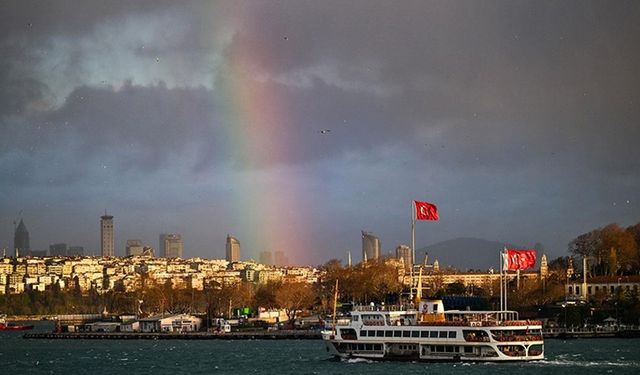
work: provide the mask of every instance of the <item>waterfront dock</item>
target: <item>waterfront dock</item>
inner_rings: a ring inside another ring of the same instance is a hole
[[[636,327],[623,329],[582,328],[563,328],[543,329],[543,337],[546,339],[568,339],[591,338],[640,338],[640,328]]]
[[[71,340],[76,339],[99,340],[316,340],[321,339],[321,334],[317,331],[293,330],[281,330],[279,331],[244,331],[225,333],[195,332],[183,333],[150,333],[128,332],[71,332],[55,333],[51,332],[45,333],[28,333],[22,336],[26,339],[67,339]]]

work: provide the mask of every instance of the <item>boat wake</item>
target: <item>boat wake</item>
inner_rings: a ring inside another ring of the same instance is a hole
[[[341,361],[347,363],[375,363],[375,361],[363,358],[342,358]]]
[[[563,359],[558,359],[556,360],[543,360],[534,363],[537,365],[548,366],[579,367],[592,367],[590,368],[599,367],[640,367],[640,362],[636,361],[613,362],[611,361],[575,361]]]

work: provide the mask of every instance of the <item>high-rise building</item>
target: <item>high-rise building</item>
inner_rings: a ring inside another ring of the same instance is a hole
[[[226,243],[226,260],[229,262],[238,262],[240,259],[240,243],[238,239],[227,234]]]
[[[160,251],[161,256],[167,258],[182,258],[183,254],[183,243],[182,238],[180,234],[170,233],[166,233],[164,234],[160,234],[160,241],[159,245]]]
[[[101,216],[101,256],[106,257],[112,257],[115,255],[114,248],[114,231],[113,216],[109,215],[108,216],[105,211],[105,215]]]
[[[363,262],[370,260],[377,260],[380,256],[380,242],[378,238],[370,232],[362,231],[362,246]]]
[[[21,218],[19,223],[15,230],[14,237],[14,252],[15,258],[22,254],[26,255],[29,250],[30,252],[30,243],[29,234],[24,223]]]
[[[59,243],[57,244],[53,244],[49,246],[49,254],[52,256],[67,256],[68,254],[68,247],[66,243]]]
[[[127,240],[126,243],[126,248],[125,250],[126,256],[133,256],[142,255],[144,251],[144,246],[141,240]]]
[[[273,265],[273,261],[272,252],[268,251],[261,251],[259,255],[259,263],[265,265]]]
[[[289,260],[288,258],[283,251],[275,251],[274,254],[274,265],[279,266],[288,266],[289,264]]]
[[[412,266],[412,250],[409,246],[405,245],[399,245],[396,249],[396,258],[403,261],[405,271],[410,273]]]
[[[84,247],[82,246],[69,246],[67,250],[67,255],[70,256],[84,256]]]

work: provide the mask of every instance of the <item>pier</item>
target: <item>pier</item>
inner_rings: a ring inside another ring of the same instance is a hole
[[[28,333],[22,336],[26,339],[66,339],[71,340],[76,339],[99,340],[317,340],[321,339],[321,334],[317,331],[293,330],[282,330],[280,331],[245,331],[225,333],[198,332],[180,333],[150,333],[128,332],[70,332],[56,333],[52,332],[42,333]]]
[[[567,339],[590,338],[640,338],[640,328],[636,327],[630,327],[632,328],[620,329],[587,328],[559,328],[543,329],[543,337],[546,339]]]

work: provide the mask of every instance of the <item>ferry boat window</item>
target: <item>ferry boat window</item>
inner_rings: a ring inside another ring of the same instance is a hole
[[[411,331],[403,331],[403,335],[401,336],[406,337],[410,337],[411,335]]]
[[[365,330],[361,330],[360,332],[360,336],[362,337],[366,337],[367,335],[367,331]]]
[[[437,338],[438,336],[438,331],[430,331],[430,338]]]
[[[421,331],[421,337],[424,338],[428,337],[429,335],[429,331]]]
[[[473,351],[473,347],[469,346],[465,346],[464,349],[464,353],[472,353]]]
[[[394,337],[401,337],[402,335],[402,331],[394,331]]]
[[[372,344],[366,344],[365,349],[366,350],[370,351],[373,350]]]
[[[447,338],[447,331],[440,331],[439,334],[439,338]]]
[[[369,330],[368,332],[368,336],[370,337],[374,337],[376,336],[376,332],[373,330]]]
[[[358,315],[354,315],[353,317],[352,315],[352,319],[354,322],[358,322],[359,321],[359,317]]]
[[[384,331],[380,330],[379,330],[377,331],[376,332],[376,336],[379,337],[384,337]]]
[[[456,331],[449,331],[448,333],[448,337],[451,338],[456,338]]]
[[[388,330],[386,331],[385,332],[385,337],[392,337],[393,335],[393,331]]]
[[[436,352],[444,352],[445,350],[443,345],[440,345],[436,346]]]
[[[454,347],[452,346],[447,345],[445,348],[446,352],[450,353],[454,352]]]
[[[412,337],[420,337],[420,332],[418,331],[412,331]]]

